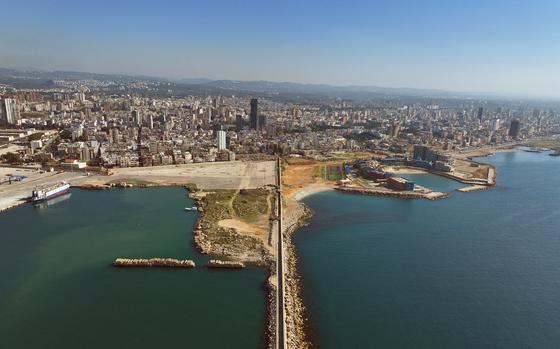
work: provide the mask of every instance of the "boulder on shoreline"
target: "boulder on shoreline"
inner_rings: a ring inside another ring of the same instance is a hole
[[[236,269],[245,268],[245,264],[241,262],[237,261],[229,261],[217,260],[213,259],[215,260],[210,260],[207,266],[211,268],[227,268]]]

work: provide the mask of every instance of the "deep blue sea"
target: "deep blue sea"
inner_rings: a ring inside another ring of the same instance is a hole
[[[334,192],[324,192],[308,197],[304,201],[316,212],[309,225],[295,233],[295,243],[299,255],[304,289],[304,300],[308,307],[313,340],[322,348],[560,348],[560,158],[541,153],[511,152],[480,159],[497,165],[498,185],[488,190],[469,193],[453,191],[461,185],[444,178],[427,175],[415,179],[422,185],[438,190],[451,190],[451,198],[434,201],[365,196]]]

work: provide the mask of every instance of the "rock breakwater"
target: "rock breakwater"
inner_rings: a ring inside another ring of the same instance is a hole
[[[112,264],[113,266],[118,267],[132,267],[155,268],[195,268],[195,262],[191,260],[182,260],[171,258],[160,258],[138,259],[121,258],[117,258]]]
[[[214,260],[210,260],[207,266],[211,268],[223,268],[238,269],[245,268],[245,264],[241,262],[237,261],[227,261],[212,259]]]

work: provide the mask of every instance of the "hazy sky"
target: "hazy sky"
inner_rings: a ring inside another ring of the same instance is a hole
[[[449,90],[525,94],[560,97],[560,0],[515,1],[489,0],[451,0],[289,1],[226,1],[201,0],[193,1],[12,1],[0,0],[0,8],[3,14],[0,26],[0,67],[16,67],[150,75],[174,78],[205,77],[215,79],[265,80],[346,85],[370,85],[394,87],[436,88]]]

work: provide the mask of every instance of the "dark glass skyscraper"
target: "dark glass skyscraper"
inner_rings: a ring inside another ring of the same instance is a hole
[[[515,119],[511,121],[509,132],[509,136],[513,138],[517,138],[519,134],[521,125],[519,120]]]
[[[254,130],[259,130],[259,126],[258,107],[258,103],[257,99],[251,99],[250,106],[251,107],[250,112],[250,128]]]
[[[243,128],[244,120],[242,115],[236,115],[236,126],[237,132],[240,132]]]

